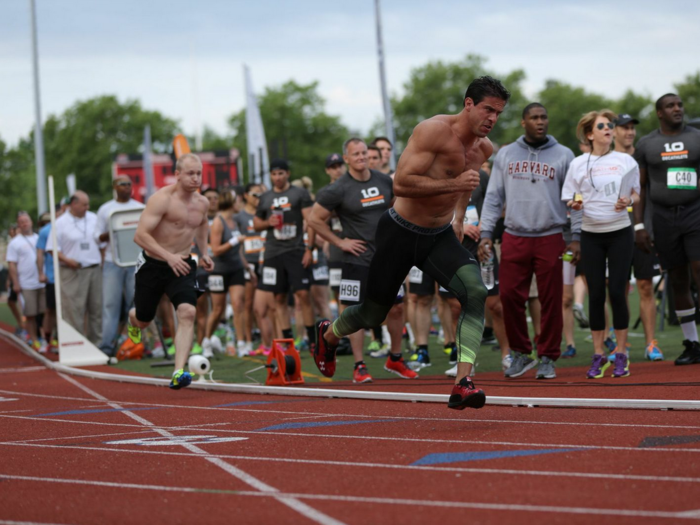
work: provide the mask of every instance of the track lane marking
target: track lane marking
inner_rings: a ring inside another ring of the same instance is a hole
[[[565,514],[636,517],[667,519],[683,519],[696,520],[700,519],[699,511],[671,511],[633,510],[610,508],[595,508],[539,505],[486,503],[455,501],[444,501],[355,496],[299,493],[274,493],[254,491],[241,491],[214,489],[202,489],[190,487],[177,487],[158,485],[149,485],[81,480],[24,476],[12,476],[0,474],[0,479],[86,485],[100,487],[127,489],[193,493],[211,493],[249,497],[283,498],[356,503],[386,504],[406,506],[423,507],[456,508],[482,510],[543,512]]]
[[[545,425],[607,427],[624,428],[650,428],[700,430],[700,425],[651,425],[640,423],[600,423],[556,421],[526,420],[485,419],[472,419],[471,423],[520,424]],[[278,414],[285,414],[314,415],[320,417],[350,417],[392,419],[410,421],[428,421],[465,423],[464,418],[437,418],[385,415],[352,414],[347,412],[337,413],[302,412],[283,410],[274,410]],[[260,413],[260,409],[250,409],[231,407],[180,405],[126,401],[113,401],[123,405],[151,406],[161,408],[177,408],[212,411],[228,411]],[[48,395],[1,390],[0,393],[59,399],[90,401],[92,399],[53,396]],[[238,396],[247,394],[234,394]],[[329,399],[327,401],[339,401]],[[345,400],[349,401],[359,401],[357,400]]]
[[[372,441],[383,441],[452,444],[518,446],[522,446],[524,442],[472,440],[445,440],[425,438],[406,438],[398,436],[385,437],[381,436],[353,435],[345,434],[334,435],[311,433],[263,431],[255,430],[239,430],[211,429],[211,431],[228,433],[251,434],[303,437],[338,439],[350,439]],[[675,447],[649,448],[592,445],[579,444],[527,443],[528,446],[546,448],[574,448],[596,450],[615,450],[651,453],[674,453],[700,453],[700,448],[681,448]],[[32,420],[51,422],[81,424],[109,426],[119,426],[139,429],[140,425],[101,423],[84,421],[62,420],[47,418],[38,418],[22,416],[8,416],[0,414],[0,418],[6,418]],[[169,428],[168,426],[152,426],[160,430]],[[12,443],[0,442],[0,445]],[[192,426],[193,430],[198,426]]]
[[[230,464],[220,458],[212,456],[206,451],[196,445],[181,442],[180,446],[194,453],[199,454],[201,458],[217,466],[234,477],[263,493],[272,495],[276,500],[305,517],[322,525],[346,525],[341,521],[337,520],[308,505],[297,498],[281,495],[279,490]],[[93,397],[102,401],[113,408],[122,409],[123,407],[89,388],[73,378],[62,373],[57,374],[62,378]],[[163,437],[175,438],[175,435],[165,430],[156,427],[153,423],[138,415],[128,411],[120,412],[147,427],[152,428]]]
[[[321,460],[218,454],[211,454],[211,456],[223,459],[286,463],[306,465],[330,465],[342,467],[379,468],[394,470],[432,471],[451,473],[471,473],[501,475],[546,476],[599,479],[612,479],[632,481],[668,482],[689,483],[700,483],[700,477],[663,476],[602,473],[571,472],[567,471],[546,471],[466,467],[460,467],[403,465],[365,462],[348,462],[329,460]],[[185,453],[179,452],[109,447],[65,445],[51,445],[28,443],[0,443],[0,446],[20,446],[53,449],[73,449],[77,450],[133,454],[151,454],[178,457],[202,457],[197,453]]]

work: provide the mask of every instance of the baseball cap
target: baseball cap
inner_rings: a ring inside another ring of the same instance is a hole
[[[620,126],[625,125],[629,123],[633,123],[637,125],[638,125],[640,121],[628,114],[620,114],[615,121],[615,125]]]
[[[342,156],[337,153],[332,153],[326,157],[325,163],[325,167],[330,167],[334,165],[341,164],[345,164],[343,159]]]
[[[270,171],[277,169],[287,171],[289,171],[289,167],[288,162],[282,159],[275,159],[273,160],[272,160],[269,167]]]

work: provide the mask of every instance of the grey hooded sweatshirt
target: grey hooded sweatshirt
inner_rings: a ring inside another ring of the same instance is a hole
[[[481,237],[491,239],[497,221],[500,217],[505,203],[507,202],[505,221],[506,232],[515,236],[528,237],[541,237],[562,232],[564,226],[567,222],[567,205],[561,198],[561,192],[570,163],[574,158],[573,152],[568,148],[558,143],[554,137],[547,135],[548,141],[538,148],[533,148],[527,144],[522,136],[515,142],[501,148],[496,155],[482,210],[481,223]],[[572,239],[577,242],[580,238],[582,212],[571,211]]]

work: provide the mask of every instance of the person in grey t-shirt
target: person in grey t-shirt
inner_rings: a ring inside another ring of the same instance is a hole
[[[393,199],[393,183],[390,177],[367,167],[367,146],[360,138],[351,138],[344,143],[343,152],[349,171],[332,184],[321,190],[317,196],[309,221],[310,226],[322,237],[343,251],[342,277],[339,296],[341,312],[349,306],[361,303],[365,297],[370,263],[375,253],[375,234],[380,217],[391,207]],[[364,383],[373,381],[363,361],[364,329],[347,336],[350,340],[355,361],[354,382]],[[387,320],[395,353],[400,353],[401,335],[403,324],[403,301],[396,303],[389,312]],[[327,223],[334,211],[341,222],[344,238],[338,237]]]
[[[659,98],[656,103],[656,112],[661,128],[645,136],[638,142],[634,156],[640,167],[640,203],[634,208],[635,222],[635,242],[640,249],[649,252],[651,248],[651,241],[644,225],[645,198],[648,192],[653,205],[652,224],[654,232],[654,244],[663,268],[668,271],[675,301],[674,305],[685,339],[683,353],[675,361],[675,365],[700,364],[700,346],[696,324],[696,310],[690,290],[690,272],[700,287],[700,187],[697,182],[700,169],[700,131],[684,124],[684,104],[678,95],[669,93]]]
[[[270,166],[270,177],[274,188],[261,196],[254,218],[254,227],[256,231],[267,231],[263,266],[254,307],[258,320],[268,315],[268,303],[264,297],[270,293],[274,294],[279,324],[284,338],[291,339],[293,336],[288,309],[287,294],[290,289],[293,293],[296,299],[301,304],[305,327],[311,345],[315,344],[314,316],[309,294],[312,253],[315,237],[313,231],[309,231],[308,247],[304,245],[304,220],[307,220],[313,203],[309,194],[305,189],[292,186],[289,181],[290,173],[288,163],[283,160],[273,160]]]

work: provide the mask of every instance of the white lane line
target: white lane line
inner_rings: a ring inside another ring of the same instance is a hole
[[[32,393],[17,391],[12,391],[4,390],[0,389],[0,394],[7,394],[24,396],[31,397],[37,397],[51,399],[74,400],[81,401],[94,402],[94,399],[88,398],[79,398],[75,397],[61,396],[46,394],[40,394]]]
[[[322,525],[345,525],[342,521],[337,520],[317,510],[296,498],[283,495],[279,496],[280,491],[249,474],[219,458],[212,456],[205,450],[195,445],[187,443],[179,444],[191,452],[199,454],[205,460],[217,466],[228,473],[259,491],[272,494],[276,500],[294,510],[303,516]],[[122,407],[63,373],[57,374],[81,390],[115,408],[122,409]],[[127,410],[123,410],[121,413],[147,427],[152,428],[158,433],[165,437],[175,438],[175,435],[165,430],[158,428],[152,423],[144,418]]]
[[[665,425],[634,423],[602,423],[531,420],[481,419],[472,419],[469,423],[519,424],[542,425],[553,425],[581,427],[596,427],[637,428],[644,429],[648,428],[700,430],[700,425]],[[368,415],[364,413],[352,414],[347,412],[337,413],[282,410],[277,403],[270,403],[270,408],[274,410],[275,414],[287,414],[292,415],[296,414],[329,418],[338,417],[388,419],[406,421],[452,422],[464,424],[466,419],[448,417],[440,418],[382,415]],[[117,400],[113,402],[123,405],[143,406],[161,408],[168,408],[191,409],[199,411],[217,411],[250,412],[258,414],[264,409],[266,405],[259,405],[254,408],[248,408],[232,406],[226,407],[185,405],[124,401]],[[91,399],[70,397],[66,397],[1,390],[0,393],[57,399],[92,401]]]
[[[559,471],[549,471],[506,469],[423,465],[404,465],[366,462],[348,462],[328,460],[297,459],[291,458],[251,456],[223,454],[209,454],[213,457],[240,461],[290,463],[304,465],[329,465],[352,468],[401,470],[416,471],[430,471],[450,473],[473,473],[489,475],[512,475],[594,479],[612,479],[628,481],[667,482],[680,483],[700,483],[700,477],[640,475]],[[69,445],[56,445],[25,443],[13,443],[0,443],[0,446],[17,446],[54,449],[64,449],[107,452],[126,454],[152,454],[175,457],[202,457],[197,453],[188,453],[125,448]]]
[[[293,499],[309,499],[319,501],[325,501],[382,504],[421,507],[457,508],[487,510],[542,512],[587,515],[637,517],[668,519],[700,519],[697,511],[680,511],[631,510],[612,508],[595,508],[515,504],[484,503],[455,501],[431,501],[410,499],[335,495],[296,493],[275,493],[252,491],[239,491],[166,486],[108,482],[23,476],[12,476],[0,474],[0,479],[72,484],[127,489],[163,491],[168,492],[201,493],[209,492],[239,496],[267,497]]]
[[[336,435],[281,431],[234,430],[218,429],[207,429],[216,432],[243,434],[249,434],[337,439],[350,439],[370,441],[384,441],[418,443],[431,443],[450,444],[515,446],[520,447],[524,446],[523,442],[472,440],[458,440],[419,438],[406,438],[398,436],[385,437],[381,436],[356,435],[342,434]],[[631,447],[600,445],[537,443],[527,442],[527,447],[556,448],[572,448],[596,450],[601,452],[616,450],[645,453],[700,453],[700,448],[662,447]],[[99,423],[85,421],[63,420],[47,418],[37,418],[21,416],[7,416],[0,414],[0,418],[35,420],[51,422],[96,425],[130,427],[138,427],[138,425]],[[153,425],[153,429],[163,430],[170,427],[160,427]],[[119,412],[132,414],[126,410]],[[0,442],[0,445],[13,443]],[[189,428],[196,429],[196,425]]]
[[[0,525],[67,525],[64,523],[61,524],[44,522],[32,521],[24,521],[4,520],[0,520]]]
[[[10,373],[25,372],[48,371],[47,367],[41,366],[29,366],[27,367],[10,367],[0,368],[0,373]]]

